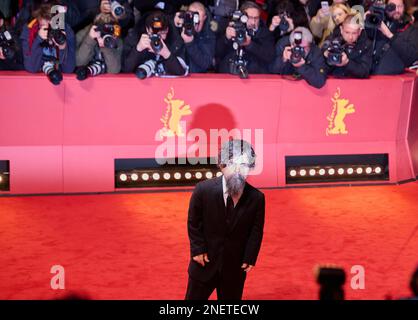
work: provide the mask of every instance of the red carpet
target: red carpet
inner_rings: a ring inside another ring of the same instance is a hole
[[[51,265],[63,265],[66,272],[66,290],[85,294],[94,299],[183,299],[187,280],[188,248],[186,221],[190,192],[176,193],[22,197],[0,198],[0,299],[49,299],[63,296],[63,290],[54,291],[50,287]],[[306,189],[264,190],[267,205],[265,235],[258,263],[247,279],[244,299],[316,299],[318,290],[312,271],[316,263],[334,263],[344,267],[349,276],[346,286],[346,299],[384,299],[388,295],[397,298],[409,295],[408,280],[418,261],[418,199],[418,182],[397,186],[349,187]],[[366,272],[366,289],[354,291],[350,287],[350,269],[352,265],[363,265]]]

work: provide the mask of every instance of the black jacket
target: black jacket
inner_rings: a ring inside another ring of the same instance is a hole
[[[190,201],[187,224],[190,243],[191,257],[207,252],[210,262],[203,267],[191,259],[188,270],[190,277],[200,281],[208,281],[217,270],[221,270],[224,276],[234,278],[239,277],[243,272],[240,266],[244,263],[255,265],[262,242],[265,213],[265,199],[263,193],[246,183],[243,193],[236,207],[235,217],[228,223],[226,219],[226,209],[223,194],[222,177],[204,181],[197,184]]]
[[[130,30],[124,42],[122,72],[129,73],[135,72],[138,66],[151,59],[156,60],[157,56],[153,53],[145,50],[139,53],[136,48],[142,34],[145,33],[145,27],[143,24],[143,20],[141,20],[136,27]],[[170,25],[169,30],[170,28],[166,41],[165,41],[171,53],[170,57],[166,60],[162,59],[160,62],[162,63],[167,74],[174,75],[184,75],[186,71],[179,61],[177,57],[184,59],[184,57],[179,54],[181,49],[181,40],[178,33],[175,29],[174,25]]]
[[[416,22],[412,25],[409,25],[405,31],[398,33],[394,34],[394,36],[391,41],[392,47],[395,52],[396,52],[403,62],[406,68],[407,67],[411,66],[414,62],[418,60],[418,22]]]
[[[190,68],[190,73],[200,73],[205,72],[212,66],[215,53],[216,41],[216,37],[215,33],[211,29],[211,14],[207,9],[206,12],[207,17],[203,28],[201,32],[195,35],[193,41],[187,44],[183,42],[184,49],[184,54],[186,61]],[[180,38],[182,40],[181,36],[182,28],[176,28],[179,33]]]
[[[271,73],[275,73],[283,75],[289,75],[293,74],[300,75],[304,79],[312,86],[316,88],[320,88],[325,85],[327,76],[326,73],[326,65],[325,60],[321,51],[315,44],[312,44],[309,52],[305,59],[305,64],[298,68],[296,68],[288,61],[283,63],[283,52],[286,46],[290,46],[289,36],[286,36],[278,41],[276,48],[276,57],[274,61],[270,66]]]
[[[327,73],[334,76],[344,78],[365,78],[369,77],[370,71],[372,64],[372,60],[373,50],[371,41],[368,38],[364,31],[362,31],[353,49],[349,52],[346,51],[349,61],[347,65],[343,67],[340,67],[327,65]],[[326,48],[326,44],[334,39],[338,38],[342,39],[341,35],[340,28],[336,28],[334,33],[325,40],[324,44],[324,48]]]
[[[401,22],[393,21],[386,21],[386,24],[390,30],[394,35],[391,40],[387,38],[379,31],[366,28],[366,31],[369,37],[374,43],[373,61],[371,74],[402,74],[406,65],[402,58],[402,54],[407,51],[407,45],[400,34],[404,32],[410,23],[410,22],[405,15]]]
[[[260,20],[260,27],[252,39],[251,44],[245,47],[244,46],[245,58],[248,62],[247,67],[249,74],[263,74],[268,73],[268,65],[274,60],[274,38],[272,34],[268,29],[264,23]],[[220,59],[218,71],[222,73],[229,73],[230,67],[230,60],[234,58],[236,53],[233,47],[233,41],[227,39],[225,34],[218,39],[217,46],[217,52],[216,54]]]
[[[13,31],[8,29],[3,26],[4,27],[0,27],[0,32],[3,33],[7,31],[9,32],[12,37],[12,45],[15,52],[14,58],[10,60],[8,59],[4,60],[0,60],[0,69],[1,71],[6,70],[22,70],[24,69],[23,62],[23,57],[19,39],[14,33]]]

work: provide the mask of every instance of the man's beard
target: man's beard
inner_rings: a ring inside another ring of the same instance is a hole
[[[226,178],[226,184],[228,191],[228,195],[232,196],[230,197],[235,197],[241,194],[245,186],[245,184],[246,180],[244,176],[238,173],[235,173],[228,177],[224,177]]]

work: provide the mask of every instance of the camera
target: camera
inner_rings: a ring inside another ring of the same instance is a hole
[[[305,52],[304,48],[300,46],[302,42],[302,32],[298,31],[297,30],[294,34],[294,40],[295,46],[291,48],[291,50],[290,63],[294,64],[298,64],[304,57],[305,59]]]
[[[328,40],[324,42],[324,44],[323,48],[327,50],[329,52],[326,61],[327,64],[331,66],[336,66],[342,63],[342,56],[344,52],[349,56],[350,56],[353,51],[355,47],[355,44],[352,44],[344,43],[343,39],[339,38],[336,38],[330,41]]]
[[[48,58],[44,63],[42,67],[42,70],[48,78],[52,84],[57,85],[59,85],[63,78],[62,73],[59,68],[59,62],[56,58],[52,57],[48,57]]]
[[[196,33],[195,28],[200,22],[200,17],[198,12],[186,11],[181,11],[179,17],[181,20],[182,18],[184,22],[183,25],[184,31],[187,36],[192,36]]]
[[[157,16],[155,16],[151,24],[151,32],[152,32],[150,36],[151,46],[154,52],[157,54],[162,50],[163,46],[163,44],[160,36],[159,33],[160,32],[164,30],[164,24],[161,18]]]
[[[121,28],[119,25],[115,24],[108,23],[106,24],[100,24],[96,26],[96,31],[100,33],[100,37],[103,38],[105,48],[116,49],[118,48],[118,39],[121,35]]]
[[[328,50],[327,64],[331,66],[335,66],[341,64],[342,60],[342,55],[344,51],[344,47],[339,39],[335,39],[331,41],[327,50]]]
[[[136,73],[135,73],[138,78],[142,80],[143,79],[150,77],[155,74],[155,72],[157,65],[155,61],[153,60],[149,60],[137,67]]]
[[[86,79],[90,76],[91,77],[93,77],[106,73],[106,65],[104,61],[102,60],[96,60],[89,64],[89,65],[77,68],[75,72],[78,80],[82,81]]]
[[[387,19],[387,14],[388,14],[396,10],[396,5],[392,3],[385,5],[383,1],[379,0],[376,0],[372,5],[369,10],[371,12],[366,16],[365,23],[365,28],[372,29],[378,29],[382,22],[385,22]]]
[[[57,45],[61,46],[65,44],[67,40],[66,34],[65,34],[63,30],[59,29],[60,28],[55,29],[50,26],[48,28],[48,35],[46,40],[41,43],[41,47],[53,47],[55,43],[51,40],[54,40]]]
[[[240,46],[246,41],[247,32],[247,28],[248,16],[240,11],[235,11],[232,15],[232,26],[235,30],[236,34],[234,41],[236,43]]]
[[[0,28],[0,47],[2,50],[4,56],[7,60],[11,60],[15,57],[17,50],[16,45],[12,36],[9,31],[8,31],[4,28]]]
[[[119,1],[115,0],[110,0],[111,10],[114,17],[120,18],[125,15],[125,8],[121,5]]]
[[[64,45],[67,40],[66,34],[60,29],[54,29],[50,26],[48,30],[48,37],[51,41],[53,39],[59,46]]]
[[[285,32],[289,29],[290,26],[287,20],[286,21],[287,14],[284,12],[279,14],[280,20],[279,26],[278,27],[280,31]]]
[[[247,61],[245,60],[243,56],[239,55],[235,56],[237,57],[231,59],[230,62],[229,67],[230,65],[230,70],[229,70],[231,74],[238,75],[242,79],[247,79],[248,77]]]

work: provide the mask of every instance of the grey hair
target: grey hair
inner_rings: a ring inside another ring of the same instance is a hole
[[[302,34],[302,40],[304,40],[308,41],[309,45],[313,43],[313,36],[309,29],[308,29],[304,27],[298,27],[294,29],[290,35],[290,42],[293,46],[294,42],[294,36],[295,32],[301,32]]]
[[[224,143],[221,147],[218,157],[218,165],[222,168],[226,166],[230,160],[231,160],[242,155],[246,155],[250,162],[250,168],[255,168],[255,163],[256,155],[254,150],[251,144],[244,140],[234,139],[235,140],[230,140]]]

